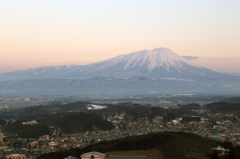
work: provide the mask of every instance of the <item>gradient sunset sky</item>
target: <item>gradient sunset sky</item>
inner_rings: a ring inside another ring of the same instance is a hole
[[[201,57],[194,62],[206,67],[220,71],[236,72],[240,72],[240,0],[131,0],[50,0],[2,0],[0,3],[0,73],[41,66],[75,64],[87,64],[100,61],[120,55],[129,53],[145,49],[150,50],[160,47],[168,48],[180,55],[195,56]]]

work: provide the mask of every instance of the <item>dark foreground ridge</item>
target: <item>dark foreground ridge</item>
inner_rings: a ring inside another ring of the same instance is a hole
[[[84,148],[77,148],[68,150],[60,151],[53,153],[45,154],[38,157],[38,159],[53,159],[64,158],[70,156],[74,156],[79,158],[80,155],[87,152],[94,151],[102,152],[103,153],[121,151],[137,151],[141,152],[141,151],[157,149],[161,151],[164,155],[164,158],[169,159],[177,159],[182,158],[180,159],[195,158],[208,158],[208,153],[212,153],[212,147],[215,146],[215,141],[191,133],[177,132],[167,132],[163,133],[155,133],[144,135],[128,137],[120,139],[108,141],[104,141],[93,145],[87,146]],[[147,156],[150,157],[152,156]]]

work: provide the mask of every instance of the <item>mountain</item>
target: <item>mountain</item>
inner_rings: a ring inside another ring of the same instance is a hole
[[[94,93],[99,94],[99,93],[104,94],[127,94],[144,93],[144,94],[152,92],[165,92],[169,91],[174,92],[178,90],[182,90],[189,91],[189,90],[185,84],[176,81],[172,81],[154,80],[144,77],[137,77],[126,79],[118,79],[111,77],[97,77],[93,78],[84,80],[64,79],[37,79],[33,80],[13,81],[6,81],[0,82],[0,92],[4,90],[5,92],[14,91],[24,93],[32,93],[30,92],[39,93],[47,93],[45,92],[54,93],[81,93],[85,94],[90,93],[90,94]],[[199,88],[197,86],[196,90]]]
[[[153,50],[144,50],[124,55],[122,55],[100,62],[95,63],[88,65],[76,65],[58,66],[42,67],[18,71],[0,74],[0,93],[7,93],[12,92],[32,94],[33,93],[57,93],[64,94],[68,93],[75,94],[101,94],[114,95],[118,94],[125,95],[130,94],[175,93],[201,93],[234,94],[238,93],[240,89],[240,77],[219,73],[195,64],[180,56],[169,49],[163,48],[158,48]]]
[[[95,63],[88,65],[74,65],[58,66],[42,67],[0,74],[0,81],[13,80],[18,80],[41,79],[88,79],[101,76],[108,77],[113,77],[119,79],[124,79],[134,77],[145,77],[153,79],[183,80],[192,82],[197,81],[204,82],[215,81],[211,83],[226,81],[239,81],[240,78],[234,76],[222,74],[205,68],[195,64],[180,56],[169,49],[165,48],[159,48],[152,50],[144,50],[124,55],[122,55],[100,62]]]
[[[201,93],[208,94],[216,94],[216,93],[220,95],[225,94],[232,94],[236,95],[239,94],[240,85],[228,85],[212,84],[208,85],[200,84],[194,82],[190,82],[175,80],[154,80],[149,78],[143,77],[134,77],[126,79],[118,79],[111,77],[98,77],[84,80],[64,79],[37,79],[33,80],[13,81],[6,81],[0,82],[0,93],[5,93],[10,92],[14,93],[35,94],[43,93],[60,94],[98,95],[131,95],[135,94],[139,95],[154,94],[162,94],[169,93],[180,94],[184,93],[191,94],[197,94]]]

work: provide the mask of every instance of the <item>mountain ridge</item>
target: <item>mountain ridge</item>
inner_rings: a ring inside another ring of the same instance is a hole
[[[151,93],[157,94],[172,93],[179,94],[177,93],[197,94],[201,93],[208,94],[230,94],[239,94],[240,85],[230,85],[210,84],[206,85],[197,83],[192,81],[188,81],[172,79],[154,80],[150,78],[144,77],[134,77],[126,79],[118,79],[111,77],[97,77],[89,79],[82,80],[68,79],[37,79],[18,81],[6,81],[0,82],[0,93],[14,92],[24,94],[39,94],[43,93],[58,94],[71,94],[94,95],[126,95],[153,94]]]

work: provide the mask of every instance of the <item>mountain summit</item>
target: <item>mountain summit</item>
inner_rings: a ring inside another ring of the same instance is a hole
[[[195,64],[180,56],[169,49],[161,47],[163,48],[157,48],[153,50],[144,50],[128,54],[122,55],[100,62],[95,63],[88,65],[74,65],[60,66],[40,67],[38,68],[12,72],[8,73],[0,74],[1,81],[8,80],[14,80],[37,79],[87,79],[101,76],[118,78],[119,79],[124,79],[134,77],[145,77],[153,79],[175,80],[194,81],[221,81],[238,78],[236,77],[227,75],[216,72],[205,68]]]
[[[92,65],[91,71],[98,71],[103,72],[103,76],[111,76],[119,78],[123,78],[134,77],[134,76],[162,78],[167,77],[177,77],[170,74],[178,72],[182,73],[190,71],[194,68],[197,69],[201,68],[201,67],[189,61],[175,53],[169,49],[163,48],[158,48],[150,51],[148,50],[144,50],[124,55],[121,55],[117,57],[98,63]],[[113,72],[110,70],[114,70]]]

